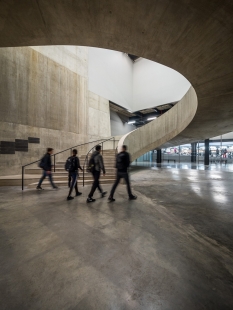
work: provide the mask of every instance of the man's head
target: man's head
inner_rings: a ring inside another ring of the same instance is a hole
[[[122,145],[122,152],[126,152],[127,150],[127,146],[126,145]]]
[[[47,153],[51,154],[49,155],[53,154],[53,148],[47,148]]]
[[[77,149],[73,149],[72,152],[73,156],[76,156],[78,152]]]
[[[99,145],[97,145],[96,148],[95,148],[97,152],[100,152],[101,150],[101,146]]]

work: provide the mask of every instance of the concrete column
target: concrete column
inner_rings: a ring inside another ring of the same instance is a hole
[[[206,139],[205,142],[205,150],[204,163],[205,165],[209,165],[209,139]]]
[[[197,148],[197,143],[195,142],[196,143],[191,143],[191,162],[194,163],[196,162]]]
[[[157,162],[159,165],[162,161],[162,156],[161,149],[158,149],[157,152]]]

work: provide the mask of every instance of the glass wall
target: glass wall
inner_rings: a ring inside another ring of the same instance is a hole
[[[228,163],[233,163],[233,140],[229,142],[230,141],[225,141],[215,142],[210,140],[209,148],[210,156],[210,163],[215,163],[225,161]],[[162,149],[162,162],[166,163],[171,162],[178,163],[187,162],[191,163],[191,144],[182,145],[168,148]],[[157,150],[153,150],[138,158],[136,162],[139,163],[145,162],[150,163],[148,162],[156,163],[157,157]],[[204,163],[205,145],[203,141],[201,142],[197,142],[196,151],[196,162]]]

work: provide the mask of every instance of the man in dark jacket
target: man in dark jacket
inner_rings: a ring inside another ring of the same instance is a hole
[[[127,146],[125,145],[122,146],[122,151],[119,153],[118,154],[116,160],[116,164],[115,168],[117,169],[117,177],[115,182],[110,193],[110,195],[108,199],[111,203],[111,201],[115,201],[114,197],[114,193],[119,183],[121,178],[124,178],[127,185],[127,189],[129,198],[130,200],[134,200],[138,198],[132,194],[129,180],[128,169],[130,165],[130,156],[128,152],[125,150],[127,150]]]
[[[78,191],[77,179],[78,177],[78,170],[79,168],[82,172],[84,170],[81,168],[79,158],[77,157],[77,153],[78,153],[77,149],[73,149],[72,154],[73,152],[73,156],[71,158],[71,167],[69,171],[69,180],[70,188],[69,193],[67,199],[68,200],[74,199],[75,198],[71,196],[71,194],[73,190],[73,188],[75,188],[76,194],[76,196],[78,196],[82,194],[82,193]]]
[[[53,150],[52,148],[48,148],[46,153],[41,160],[40,165],[40,166],[43,170],[43,173],[41,178],[37,186],[38,191],[39,190],[43,190],[42,189],[41,185],[44,179],[48,176],[51,184],[53,188],[57,189],[58,187],[53,183],[52,174],[51,172],[52,168],[51,155],[53,154]]]
[[[100,197],[103,197],[108,193],[103,191],[99,183],[100,174],[102,169],[104,177],[105,175],[105,169],[102,155],[100,154],[101,150],[101,146],[99,145],[96,146],[96,151],[92,154],[94,161],[94,168],[93,173],[92,171],[94,181],[90,192],[87,199],[87,203],[94,202],[93,196],[96,189],[97,187],[102,196]]]

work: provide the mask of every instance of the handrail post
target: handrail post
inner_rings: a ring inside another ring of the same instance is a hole
[[[102,143],[102,156],[103,154],[103,141]]]
[[[54,173],[55,171],[56,159],[56,155],[54,153]]]
[[[114,138],[113,142],[114,140],[114,145],[113,149],[115,149],[115,136]]]
[[[85,162],[84,160],[83,171],[83,188],[84,186],[84,172],[85,166]]]
[[[22,190],[24,190],[24,166],[22,166]]]

